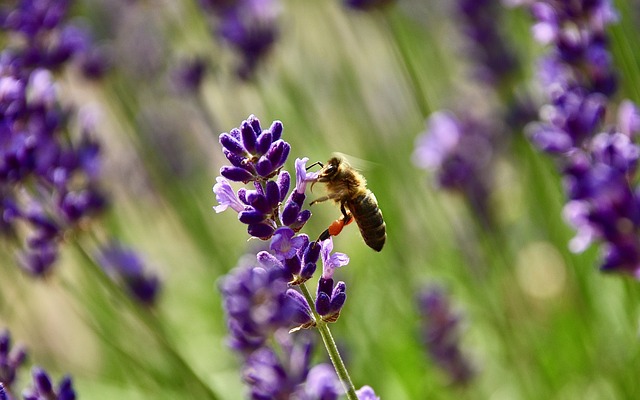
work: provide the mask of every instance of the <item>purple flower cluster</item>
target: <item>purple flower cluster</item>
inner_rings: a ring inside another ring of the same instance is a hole
[[[306,339],[303,335],[298,335],[294,338],[285,331],[278,331],[274,337],[280,351],[278,353],[269,347],[263,347],[254,352],[247,358],[243,373],[243,378],[250,386],[251,398],[256,400],[277,399],[324,400],[337,400],[343,391],[339,380],[332,368],[326,364],[319,364],[310,369],[310,361],[313,348],[311,341]]]
[[[18,369],[24,364],[26,357],[26,351],[22,346],[12,347],[11,336],[8,330],[5,330],[0,333],[0,383],[5,386],[3,390],[6,398],[11,399],[11,394],[12,386],[15,381]]]
[[[93,126],[89,120],[62,107],[53,73],[53,69],[59,69],[78,52],[86,47],[74,26],[63,24],[69,5],[67,1],[32,1],[22,0],[12,9],[4,12],[0,24],[9,33],[8,46],[0,54],[0,195],[0,233],[18,237],[18,232],[27,232],[25,249],[19,257],[22,265],[28,272],[38,276],[46,274],[57,258],[58,244],[65,231],[79,225],[81,221],[102,210],[106,202],[97,182],[100,171],[99,146],[92,136]],[[72,132],[70,123],[75,115],[79,118],[80,132]]]
[[[424,342],[433,361],[448,374],[453,384],[462,385],[468,383],[475,373],[462,353],[459,346],[459,316],[455,315],[451,309],[448,298],[440,287],[428,287],[418,294],[418,304],[422,319]]]
[[[67,375],[62,378],[56,387],[54,387],[49,376],[46,371],[38,367],[33,367],[32,372],[33,386],[23,392],[23,400],[76,400],[76,394],[73,387],[71,377]]]
[[[256,266],[257,262],[254,257],[246,262],[243,262],[222,280],[221,286],[229,331],[229,346],[242,355],[244,360],[243,377],[250,387],[252,399],[296,398],[305,399],[337,399],[341,389],[339,381],[334,373],[332,378],[309,373],[312,344],[300,333],[292,337],[288,330],[296,326],[311,326],[311,311],[303,296],[293,289],[288,289],[285,269],[269,267]],[[274,351],[273,342],[277,344],[278,352]],[[330,388],[335,388],[333,395],[329,395]]]
[[[531,8],[536,21],[533,30],[535,38],[542,43],[551,45],[550,51],[540,62],[540,77],[550,102],[541,109],[541,121],[528,126],[528,133],[535,146],[557,156],[564,179],[564,184],[569,200],[564,209],[565,218],[578,232],[569,245],[574,252],[584,251],[593,241],[603,241],[601,270],[628,273],[640,279],[640,201],[638,190],[634,183],[640,149],[634,141],[640,131],[638,124],[638,111],[632,103],[626,102],[619,107],[617,126],[604,127],[609,100],[616,89],[616,76],[607,44],[606,26],[616,20],[615,10],[608,0],[572,2],[548,1],[534,3]]]
[[[241,127],[219,135],[224,154],[232,165],[222,167],[213,190],[219,203],[214,209],[219,213],[230,207],[238,213],[239,220],[248,225],[248,233],[252,236],[267,240],[274,235],[276,228],[281,225],[287,226],[296,231],[302,228],[311,215],[309,210],[301,210],[305,198],[304,191],[307,177],[304,168],[306,160],[296,160],[296,171],[302,170],[303,175],[297,178],[296,189],[289,197],[280,213],[280,204],[285,201],[290,185],[290,174],[281,170],[288,157],[290,145],[281,138],[283,127],[281,122],[275,121],[268,130],[262,130],[259,120],[252,115],[239,126]],[[254,190],[241,189],[235,193],[228,180],[247,183],[253,182]]]
[[[67,15],[72,4],[72,0],[18,0],[14,6],[0,6],[0,28],[5,31],[17,37],[16,42],[20,42],[20,46],[15,46],[8,52],[14,63],[21,69],[34,69],[41,68],[54,71],[60,69],[69,61],[74,61],[86,78],[99,78],[106,72],[107,66],[104,55],[97,47],[93,45],[90,33],[78,24],[66,23]]]
[[[151,305],[155,304],[160,287],[160,283],[159,278],[146,272],[144,263],[140,257],[134,250],[125,247],[116,241],[112,241],[101,248],[97,258],[99,263],[108,275],[117,282],[121,283],[128,291],[133,298],[142,303],[147,305]]]
[[[211,14],[217,21],[216,33],[226,42],[238,52],[242,60],[241,64],[237,68],[238,75],[243,79],[247,79],[253,76],[260,61],[264,59],[278,38],[279,31],[277,22],[280,11],[280,6],[278,0],[200,0],[201,7],[206,12]]]
[[[478,216],[483,218],[483,221],[492,221],[488,199],[491,185],[490,181],[494,151],[491,134],[491,126],[481,119],[468,116],[459,119],[453,112],[441,111],[432,114],[426,122],[426,131],[417,137],[415,149],[413,155],[413,161],[416,166],[435,172],[438,185],[444,189],[461,193],[470,204]]]
[[[500,20],[500,13],[502,6],[498,0],[458,0],[456,3],[457,13],[460,20],[463,32],[468,40],[467,50],[469,58],[475,61],[476,73],[481,80],[492,85],[498,84],[516,70],[518,66],[517,60],[512,50],[504,39],[504,35],[500,31],[501,24],[495,22]]]
[[[298,304],[287,292],[287,283],[284,270],[258,266],[255,259],[237,267],[229,274],[223,278],[220,289],[224,299],[224,306],[227,316],[227,323],[230,334],[229,345],[234,350],[246,355],[265,345],[270,336],[279,328],[292,329],[296,324],[305,322],[300,320],[298,313]]]

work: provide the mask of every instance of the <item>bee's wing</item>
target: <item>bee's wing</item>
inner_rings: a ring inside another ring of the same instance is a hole
[[[365,171],[375,169],[379,166],[379,164],[371,161],[356,157],[340,152],[333,152],[332,155],[341,159],[354,169],[358,171]]]

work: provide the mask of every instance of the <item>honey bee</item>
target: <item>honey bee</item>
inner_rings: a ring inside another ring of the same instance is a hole
[[[333,157],[324,165],[318,162],[309,166],[319,165],[322,167],[311,187],[317,182],[326,183],[327,195],[312,201],[310,205],[328,200],[333,200],[340,205],[342,216],[331,224],[319,237],[319,241],[325,240],[332,236],[338,235],[344,226],[355,220],[365,243],[375,251],[381,251],[385,243],[386,237],[386,227],[381,210],[379,209],[376,197],[366,186],[366,180],[360,173],[350,166],[346,160],[338,157]]]

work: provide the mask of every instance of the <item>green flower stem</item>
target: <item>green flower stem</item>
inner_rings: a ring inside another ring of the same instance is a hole
[[[316,326],[321,336],[337,374],[342,383],[347,395],[347,400],[358,400],[354,385],[353,384],[339,352],[330,330],[326,322],[322,321],[321,317],[315,310],[313,306],[314,302],[312,296],[304,283],[299,286],[305,298],[309,304],[316,322]]]

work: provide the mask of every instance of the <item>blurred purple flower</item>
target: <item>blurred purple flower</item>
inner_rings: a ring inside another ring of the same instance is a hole
[[[295,342],[289,333],[285,331],[277,331],[274,337],[280,351],[276,353],[271,347],[261,347],[248,356],[243,371],[243,380],[250,385],[251,399],[281,399],[298,398],[296,394],[307,377],[309,372],[311,353],[313,347],[311,341],[305,340]]]
[[[62,378],[56,387],[54,387],[49,376],[46,371],[39,367],[34,367],[32,370],[32,377],[33,383],[31,388],[27,389],[23,392],[23,400],[50,400],[54,399],[59,400],[76,400],[76,394],[72,384],[72,380],[70,376],[66,376]]]
[[[528,134],[537,147],[556,156],[563,174],[564,188],[569,198],[563,212],[565,220],[576,229],[576,235],[569,244],[571,251],[582,252],[594,241],[602,242],[602,255],[601,270],[627,273],[640,278],[640,204],[635,179],[640,149],[634,142],[639,126],[637,108],[630,102],[624,101],[618,109],[618,127],[603,127],[608,104],[617,87],[617,78],[607,46],[606,26],[618,19],[609,0],[569,3],[549,0],[536,2],[530,7],[536,22],[533,29],[534,37],[542,43],[550,45],[551,49],[539,64],[539,73],[550,102],[541,109],[541,121],[528,126]]]
[[[246,355],[264,345],[269,336],[279,328],[291,329],[295,324],[293,318],[298,311],[298,306],[291,297],[287,295],[287,283],[284,270],[276,268],[265,268],[253,266],[249,264],[235,269],[222,280],[220,288],[223,295],[228,327],[230,332],[229,343],[231,348]]]
[[[173,68],[171,75],[171,81],[174,88],[178,93],[184,93],[186,94],[195,93],[199,90],[203,80],[207,71],[207,64],[204,58],[200,57],[195,57],[191,59],[180,60],[178,65]]]
[[[3,29],[10,33],[0,56],[0,188],[3,216],[0,225],[3,232],[10,232],[25,241],[25,246],[18,254],[19,262],[31,275],[42,276],[48,273],[55,262],[62,237],[105,208],[107,200],[98,184],[100,147],[92,137],[92,129],[85,125],[79,112],[80,132],[74,132],[69,123],[76,114],[60,96],[54,74],[92,47],[87,31],[83,27],[66,21],[70,1],[49,0],[35,1],[21,0],[3,8],[7,17],[0,20]],[[16,224],[25,222],[27,229],[15,230]]]
[[[508,79],[510,75],[518,69],[518,63],[513,51],[505,39],[505,35],[501,30],[503,25],[499,23],[502,19],[502,6],[498,0],[459,0],[455,2],[462,30],[468,41],[465,55],[475,61],[476,74],[479,79],[491,85],[498,85]]]
[[[115,241],[112,241],[101,248],[98,257],[99,263],[105,271],[111,278],[125,286],[132,297],[143,304],[152,305],[156,302],[160,287],[160,282],[157,276],[149,274],[145,269],[144,263],[138,254],[131,249],[125,248],[122,244]]]
[[[424,342],[433,361],[448,374],[453,384],[458,385],[467,384],[474,376],[473,370],[459,348],[459,316],[455,315],[451,309],[448,299],[443,290],[437,287],[430,287],[420,292],[418,296],[418,304],[422,319]]]
[[[12,346],[10,332],[6,329],[0,332],[0,383],[4,385],[5,396],[9,396],[19,368],[24,364],[26,357],[26,350],[21,346]]]
[[[242,60],[236,71],[239,77],[247,80],[253,76],[258,65],[267,55],[275,43],[279,35],[278,22],[281,7],[277,0],[201,0],[200,3],[204,11],[210,13],[216,21],[217,26],[216,33],[238,53]]]
[[[333,367],[328,364],[318,364],[309,371],[303,390],[303,394],[300,398],[300,400],[338,400],[344,392],[342,385]]]
[[[491,129],[486,122],[470,116],[460,119],[450,111],[439,111],[434,113],[428,118],[425,132],[417,137],[415,148],[412,158],[415,165],[430,170],[434,172],[439,186],[445,189],[458,192],[462,194],[476,213],[487,226],[492,225],[493,217],[488,203],[492,176],[492,164],[494,156],[494,150],[491,137]]]
[[[356,391],[357,396],[359,400],[380,400],[380,397],[377,396],[374,391],[370,386],[366,385]]]

